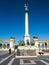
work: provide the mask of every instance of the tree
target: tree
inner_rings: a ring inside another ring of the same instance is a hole
[[[32,46],[35,45],[34,39],[32,42],[31,40],[31,44]]]
[[[25,44],[23,40],[21,42],[22,47],[23,46],[25,45]]]
[[[21,41],[22,40],[18,41],[19,45],[20,46],[24,46],[25,44],[23,40]]]
[[[29,41],[27,39],[26,42],[27,40],[27,45],[29,45]]]
[[[19,45],[20,47],[21,45],[21,40],[18,41]]]
[[[18,47],[18,45],[15,45],[15,49],[19,48]]]

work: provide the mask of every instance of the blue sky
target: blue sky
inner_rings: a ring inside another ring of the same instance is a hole
[[[38,36],[39,39],[47,39],[45,40],[49,39],[49,0],[0,0],[0,39],[3,40],[7,40],[5,39],[9,40],[10,38],[10,36],[14,36],[17,44],[18,40],[23,40],[24,39],[25,29],[25,17],[24,4],[27,3],[28,3],[29,13],[29,18],[28,16],[29,20],[29,33],[32,41],[33,37],[34,36]]]

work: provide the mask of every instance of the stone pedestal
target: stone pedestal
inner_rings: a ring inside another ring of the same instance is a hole
[[[18,46],[18,50],[19,50],[18,56],[36,56],[36,50],[34,46]]]
[[[24,38],[25,46],[27,46],[27,40],[29,43],[30,46],[30,35],[25,35]]]

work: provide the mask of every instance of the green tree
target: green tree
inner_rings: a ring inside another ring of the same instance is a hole
[[[15,45],[15,49],[19,48],[18,47],[18,45]]]
[[[23,40],[21,41],[22,40],[18,41],[19,45],[20,46],[24,46],[25,45]]]
[[[31,40],[31,44],[32,46],[35,45],[34,39],[32,42]]]
[[[29,40],[26,40],[27,44],[28,46],[29,44]]]
[[[18,41],[19,46],[21,46],[21,40]]]
[[[21,42],[23,47],[25,44],[23,40]]]

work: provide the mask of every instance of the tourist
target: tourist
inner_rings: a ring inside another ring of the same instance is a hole
[[[11,54],[11,47],[9,50],[9,54]]]

